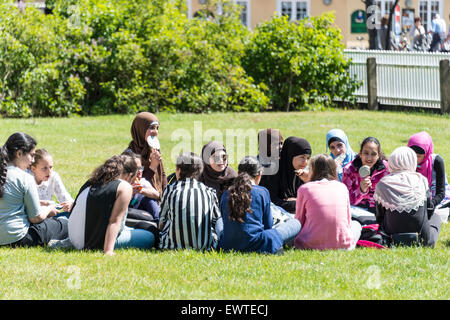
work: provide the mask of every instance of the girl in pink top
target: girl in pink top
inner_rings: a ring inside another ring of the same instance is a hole
[[[377,183],[385,176],[389,174],[388,164],[381,148],[380,142],[375,137],[368,137],[363,140],[359,153],[353,161],[344,167],[343,172],[342,182],[346,185],[349,192],[350,202],[352,206],[357,206],[375,214],[376,210],[375,201],[373,197]],[[364,177],[360,176],[359,171],[362,166],[366,166],[370,168],[370,173]]]
[[[296,213],[295,217],[300,221],[302,228],[300,232],[295,239],[295,247],[303,249],[317,249],[321,250],[330,249],[353,249],[359,239],[361,231],[361,225],[356,221],[351,221],[349,193],[345,185],[337,181],[337,169],[334,161],[329,155],[321,154],[313,157],[310,162],[311,182],[302,185],[298,190],[297,194]]]

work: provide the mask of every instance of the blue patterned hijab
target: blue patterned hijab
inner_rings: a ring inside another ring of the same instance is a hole
[[[345,151],[346,156],[343,162],[342,163],[342,167],[343,167],[350,162],[353,161],[356,156],[356,154],[352,149],[349,143],[348,138],[342,129],[332,129],[327,133],[326,138],[326,149],[328,152],[329,142],[331,139],[336,138],[344,143],[346,148],[346,153]],[[334,154],[330,152],[330,156],[334,159],[337,158],[333,155]]]

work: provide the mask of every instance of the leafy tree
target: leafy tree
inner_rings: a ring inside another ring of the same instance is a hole
[[[330,106],[336,97],[344,100],[351,99],[357,84],[348,74],[350,63],[344,56],[341,32],[334,26],[334,16],[330,13],[326,13],[321,16],[304,19],[296,23],[289,22],[287,16],[275,16],[270,20],[258,26],[246,47],[242,64],[247,73],[258,83],[263,84],[267,89],[272,108],[276,110],[307,109],[317,106]]]
[[[65,70],[63,62],[57,57],[62,48],[63,38],[53,27],[60,23],[56,17],[44,15],[34,8],[28,7],[24,13],[18,9],[10,1],[0,4],[0,111],[3,115],[17,117],[36,115],[65,115],[80,110],[84,89],[78,79]]]
[[[333,27],[333,17],[328,15],[303,21],[297,25],[290,23],[284,18],[278,17],[260,26],[252,33],[239,20],[239,8],[229,1],[223,1],[223,13],[211,19],[187,19],[185,0],[52,0],[47,2],[52,14],[45,15],[30,6],[23,12],[13,6],[13,0],[0,3],[0,114],[11,117],[84,115],[168,110],[174,112],[245,111],[262,111],[270,107],[280,110],[301,109],[316,104],[329,105],[334,97],[349,97],[355,86],[348,76],[348,62],[343,57],[339,31]],[[217,1],[210,0],[207,5],[214,7]]]
[[[47,3],[53,13],[45,16],[32,7],[23,12],[14,7],[11,1],[0,5],[0,112],[6,116],[62,116],[74,113],[83,114],[132,113],[145,110],[154,111],[160,110],[202,112],[215,110],[254,111],[264,110],[269,102],[263,91],[244,71],[240,62],[249,31],[240,23],[236,6],[227,4],[223,15],[212,21],[197,19],[189,20],[186,15],[185,1],[119,0],[54,0]]]

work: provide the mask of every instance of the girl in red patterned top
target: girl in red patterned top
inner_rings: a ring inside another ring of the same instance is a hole
[[[344,167],[342,181],[347,187],[349,191],[350,201],[351,205],[360,207],[373,213],[376,211],[375,203],[373,196],[375,191],[376,185],[381,178],[389,174],[388,164],[381,148],[380,142],[375,137],[367,137],[362,143],[359,153],[353,161]],[[363,166],[368,166],[370,169],[370,174],[364,177],[359,174],[359,169]]]

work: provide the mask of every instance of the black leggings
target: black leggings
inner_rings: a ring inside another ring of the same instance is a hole
[[[427,245],[433,247],[434,247],[436,243],[437,243],[441,228],[442,221],[440,217],[436,214],[434,214],[430,217],[429,222],[430,229],[429,233],[429,237]]]
[[[158,228],[158,225],[153,216],[146,212],[142,210],[134,209],[129,208],[129,210],[126,221],[126,226],[137,229],[141,229],[149,231],[153,233],[155,237],[155,243],[154,247],[158,248],[159,242],[160,232]]]
[[[20,240],[9,245],[12,247],[37,246],[42,246],[48,244],[49,241],[53,239],[60,240],[64,239],[68,237],[68,219],[64,217],[59,218],[54,217],[45,219],[42,223],[36,224],[31,224],[26,235]]]

